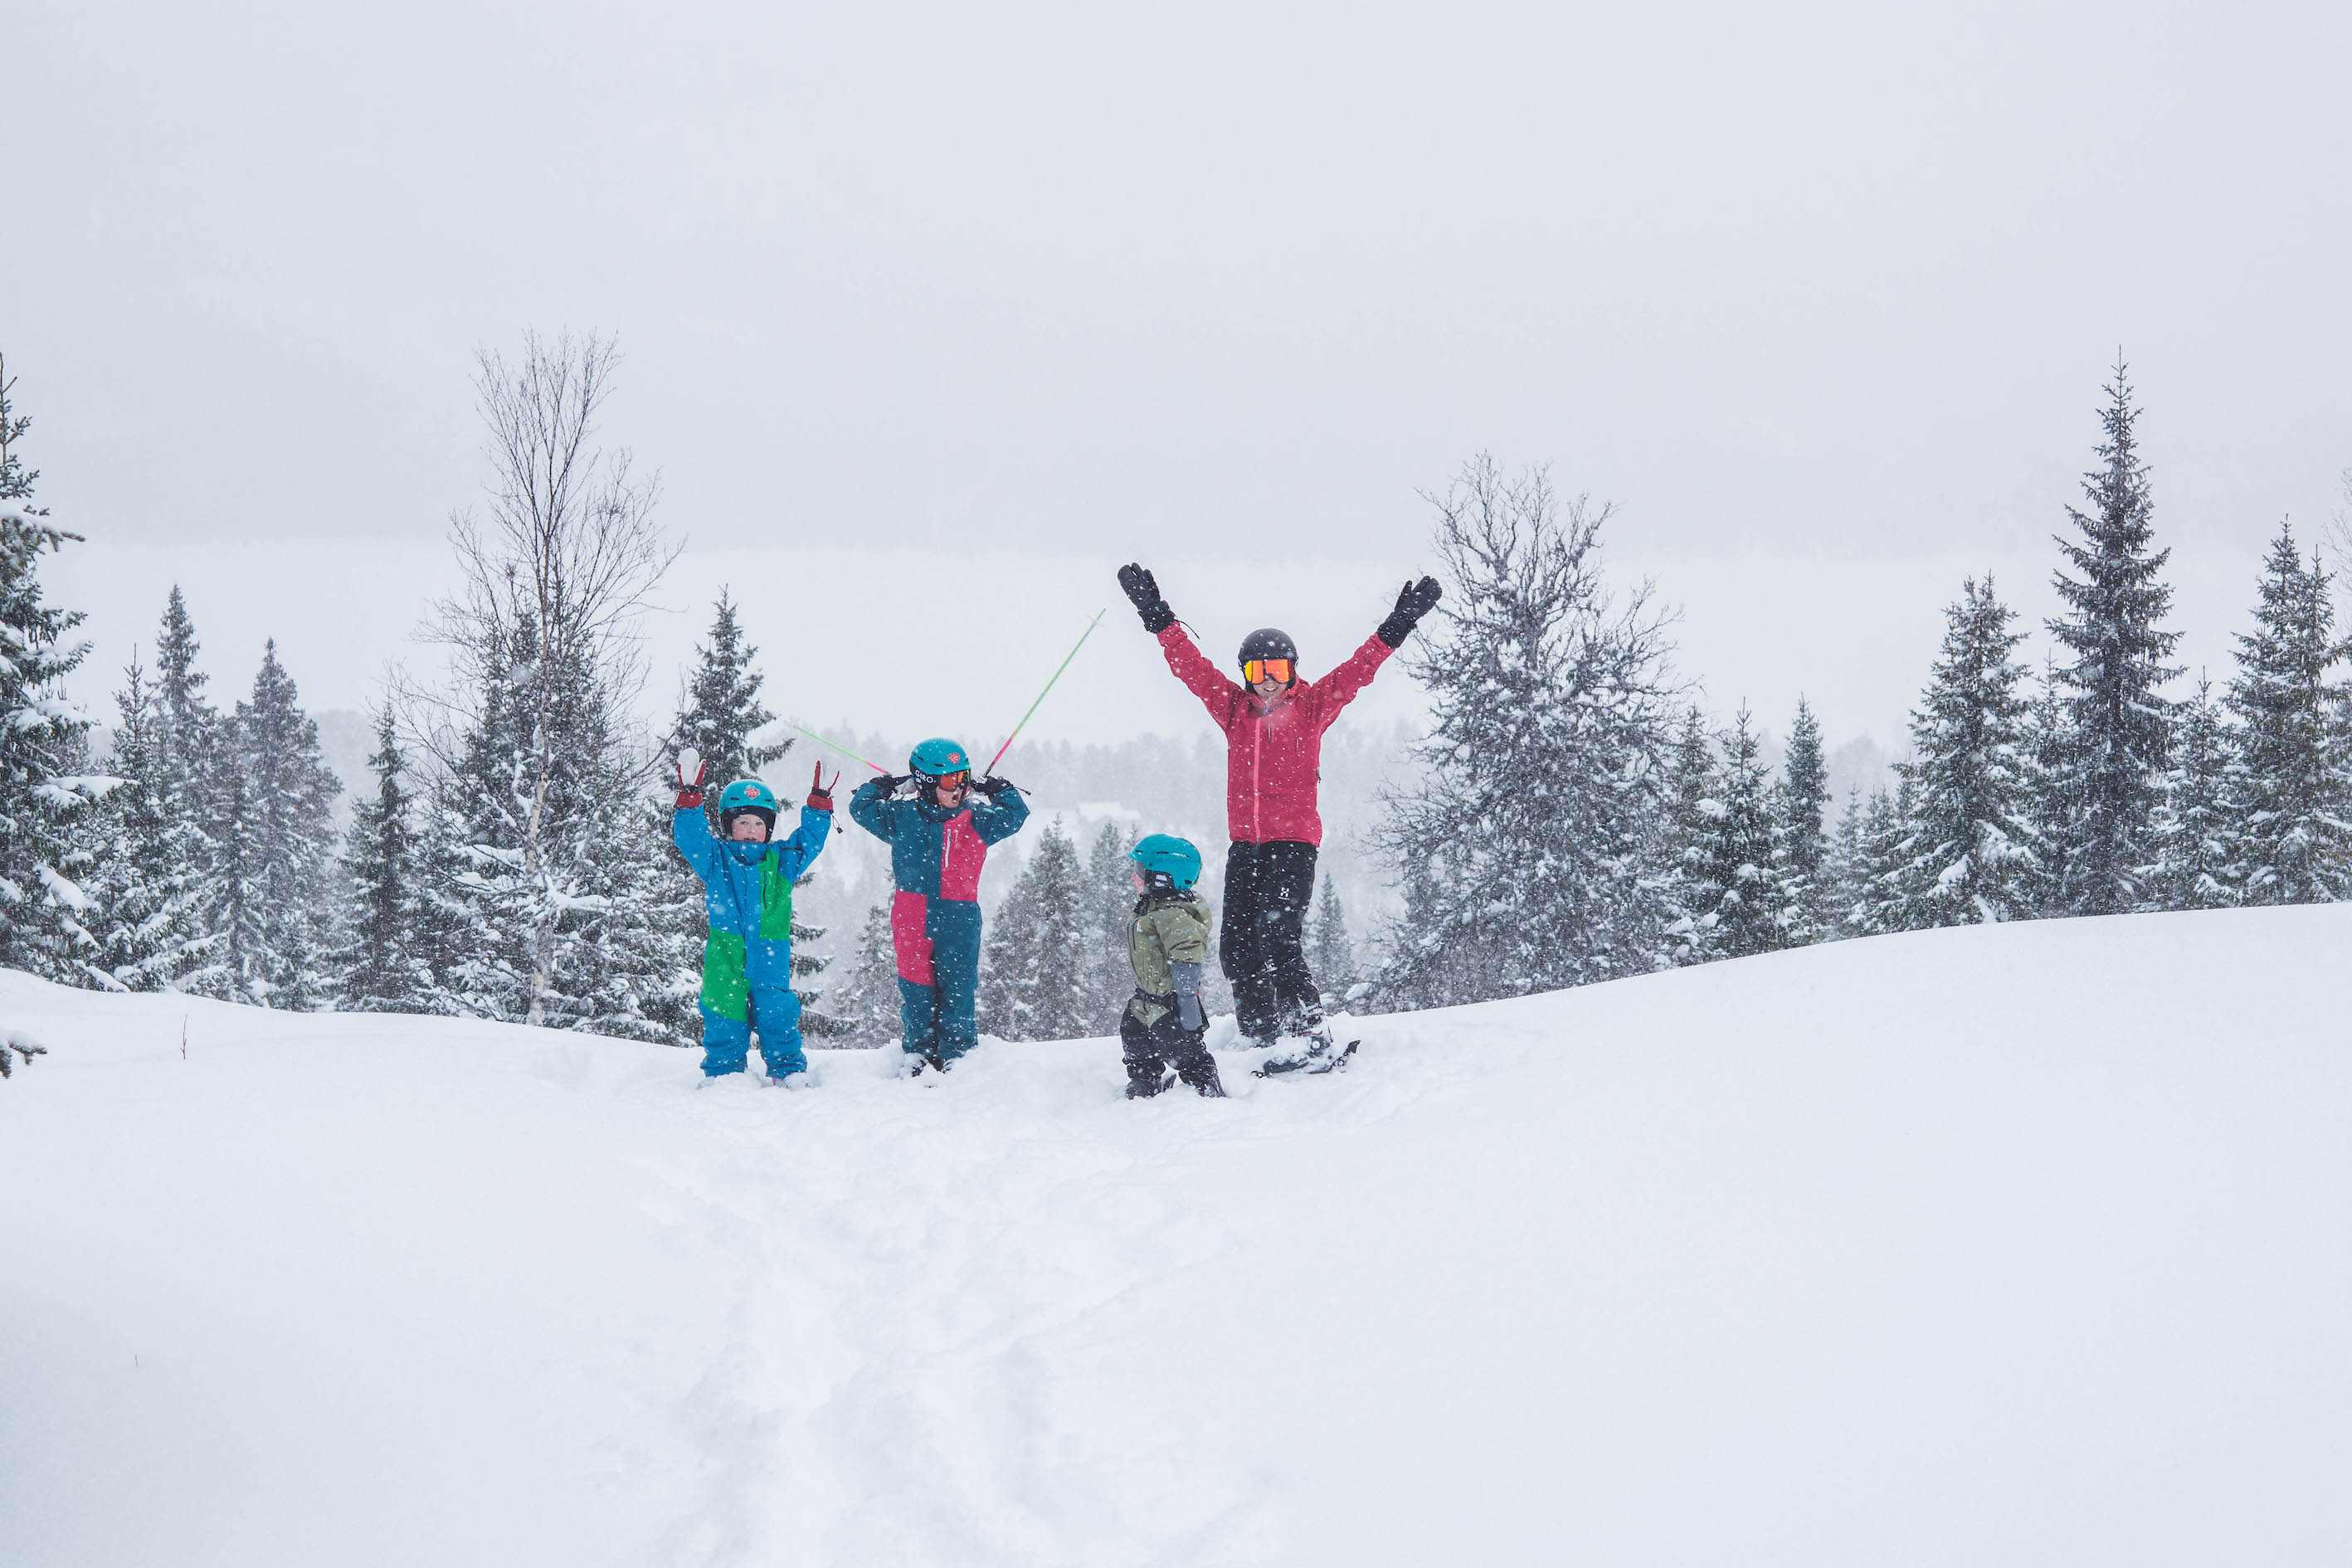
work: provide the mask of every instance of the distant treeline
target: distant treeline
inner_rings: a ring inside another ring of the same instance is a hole
[[[1670,671],[1667,624],[1646,587],[1612,591],[1601,568],[1608,507],[1557,496],[1543,470],[1511,475],[1482,455],[1435,501],[1433,542],[1447,595],[1402,659],[1430,697],[1431,720],[1357,827],[1389,877],[1401,910],[1357,936],[1328,877],[1309,931],[1319,980],[1332,1003],[1393,1010],[1500,997],[1853,936],[1982,921],[2333,900],[2352,886],[2352,697],[2324,563],[2280,525],[2230,672],[2184,682],[2131,391],[2120,365],[2106,392],[2095,462],[2061,542],[2052,656],[2032,669],[2016,657],[2025,637],[1988,577],[1961,584],[1891,787],[1832,800],[1818,718],[1801,699],[1775,771],[1745,709],[1718,726]],[[349,828],[330,815],[341,789],[272,644],[246,697],[224,710],[209,699],[195,626],[176,587],[163,606],[151,666],[129,659],[105,755],[61,682],[89,657],[75,614],[43,602],[40,559],[79,540],[37,507],[11,384],[0,369],[0,963],[96,989],[182,991],[278,1007],[387,1010],[499,1019],[683,1044],[696,1038],[700,899],[667,842],[662,759],[691,743],[725,773],[772,766],[755,655],[723,593],[666,731],[632,720],[645,683],[633,618],[673,554],[652,519],[654,491],[589,440],[613,366],[609,343],[530,340],[519,366],[486,353],[477,382],[495,473],[485,514],[453,523],[457,587],[429,626],[453,656],[446,684],[388,683]],[[1079,839],[1048,821],[991,918],[982,1026],[1010,1038],[1105,1032],[1127,990],[1120,953],[1132,819]],[[1219,742],[1210,736],[1108,747],[1023,746],[1019,782],[1060,801],[1113,801],[1156,825],[1221,822]],[[845,973],[828,982],[805,925],[796,962],[818,1042],[880,1044],[896,1014],[886,926],[869,911]],[[1337,741],[1345,765],[1386,765],[1396,736]]]

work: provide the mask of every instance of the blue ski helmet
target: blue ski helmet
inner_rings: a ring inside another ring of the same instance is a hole
[[[750,812],[760,816],[772,832],[777,815],[777,801],[772,791],[758,779],[743,779],[730,784],[722,793],[719,802],[722,828],[731,834],[734,819],[741,813]]]
[[[1175,889],[1189,889],[1196,881],[1203,866],[1198,849],[1190,841],[1168,834],[1153,834],[1139,839],[1128,857],[1148,875],[1165,875]]]
[[[934,778],[951,773],[971,771],[969,756],[959,743],[946,738],[933,738],[922,742],[913,749],[908,761],[909,773]]]

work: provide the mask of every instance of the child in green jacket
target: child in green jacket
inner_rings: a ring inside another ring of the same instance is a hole
[[[1202,865],[1194,845],[1171,835],[1156,834],[1142,838],[1129,854],[1139,897],[1129,927],[1129,953],[1139,988],[1120,1018],[1121,1050],[1129,1076],[1127,1098],[1149,1098],[1170,1087],[1164,1069],[1172,1067],[1178,1079],[1205,1098],[1224,1097],[1216,1065],[1204,1045],[1207,1020],[1200,1000],[1201,975],[1209,952],[1212,919],[1209,902],[1192,889]]]

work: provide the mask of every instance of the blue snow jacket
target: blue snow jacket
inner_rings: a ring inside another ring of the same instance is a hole
[[[803,806],[797,829],[787,839],[755,844],[718,839],[699,807],[682,807],[673,814],[673,841],[705,886],[709,934],[706,940],[701,1003],[721,1016],[740,1021],[747,1017],[746,994],[751,986],[791,988],[792,885],[820,855],[832,824],[832,813]]]
[[[1009,789],[993,800],[974,796],[952,811],[929,802],[885,797],[878,778],[863,784],[853,795],[849,807],[852,820],[891,845],[894,882],[897,891],[959,901],[975,901],[988,847],[1013,836],[1026,821],[1030,812],[1017,789]]]

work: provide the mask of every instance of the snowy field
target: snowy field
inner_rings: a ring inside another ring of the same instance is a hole
[[[2352,908],[2053,922],[1879,938],[1507,1004],[1370,1020],[1349,1076],[1260,1084],[1224,1056],[1233,1100],[1124,1103],[1111,1044],[993,1045],[937,1088],[889,1079],[882,1055],[820,1054],[823,1088],[802,1095],[736,1083],[698,1093],[690,1053],[504,1028],[93,995],[0,974],[0,1017],[52,1047],[0,1089],[0,1562],[12,1568],[512,1564],[2342,1564],[2352,1543]]]

